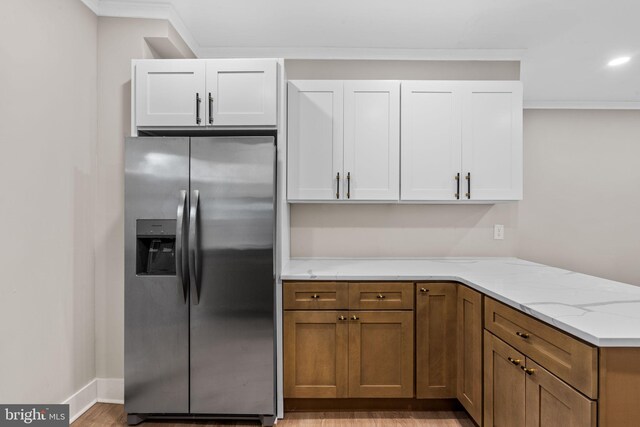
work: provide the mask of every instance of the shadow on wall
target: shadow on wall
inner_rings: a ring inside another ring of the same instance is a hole
[[[293,257],[412,257],[435,256],[514,256],[515,252],[517,213],[517,203],[505,203],[493,205],[398,205],[376,204],[364,205],[296,204],[291,206],[291,248]],[[493,224],[505,225],[505,240],[493,240]]]

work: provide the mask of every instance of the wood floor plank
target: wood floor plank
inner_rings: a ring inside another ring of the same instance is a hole
[[[278,421],[277,426],[282,427],[471,427],[476,426],[464,412],[442,411],[386,411],[346,412],[297,412],[287,413],[284,419]],[[123,405],[97,403],[73,423],[72,427],[91,427],[126,426],[126,416]],[[162,421],[144,422],[140,427],[194,427],[198,426],[219,427],[225,426],[244,427],[255,427],[261,425],[257,422],[209,421],[190,422]]]

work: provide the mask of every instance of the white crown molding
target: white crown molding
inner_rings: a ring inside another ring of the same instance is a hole
[[[189,30],[171,2],[144,2],[117,0],[80,0],[98,16],[130,18],[157,19],[161,19],[169,21],[184,41],[198,58],[199,56],[200,46]]]
[[[403,60],[458,60],[462,61],[487,60],[521,61],[526,50],[522,49],[412,49],[390,48],[356,48],[314,47],[305,48],[297,47],[226,47],[204,48],[200,47],[198,57],[209,58],[242,57],[271,57],[291,59],[336,59]]]
[[[579,109],[602,110],[640,110],[640,101],[555,101],[551,100],[547,101],[530,101],[524,100],[524,109]]]

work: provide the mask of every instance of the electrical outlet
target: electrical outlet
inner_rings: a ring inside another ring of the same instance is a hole
[[[505,230],[504,229],[504,225],[496,224],[494,226],[494,239],[497,240],[504,240],[504,234]]]

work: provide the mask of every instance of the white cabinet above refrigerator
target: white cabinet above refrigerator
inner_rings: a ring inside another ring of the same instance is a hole
[[[277,123],[277,59],[190,59],[166,60],[133,60],[132,79],[133,84],[132,99],[135,128],[180,127],[198,128],[251,126],[256,127],[275,127]]]

